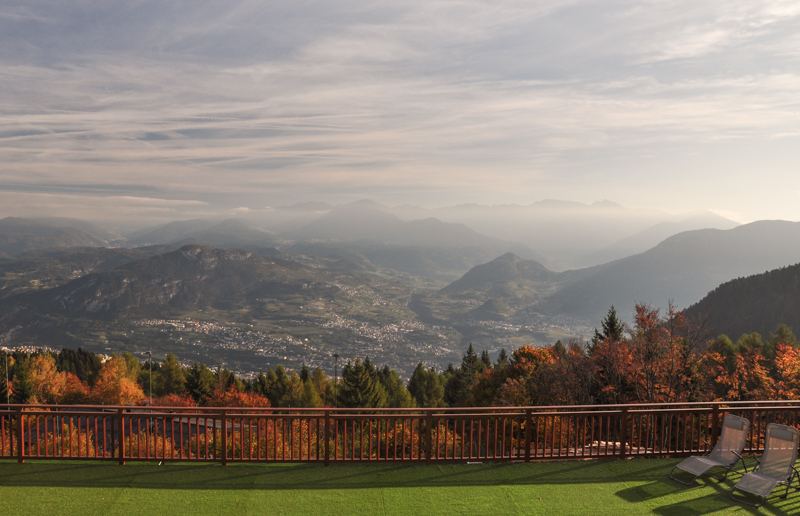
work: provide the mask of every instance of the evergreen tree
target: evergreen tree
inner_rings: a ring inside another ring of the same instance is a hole
[[[476,372],[479,366],[480,360],[477,355],[471,342],[467,351],[462,358],[461,370],[469,373]]]
[[[12,389],[12,401],[15,403],[29,403],[35,395],[34,387],[29,378],[27,364],[22,364],[14,368],[15,372]]]
[[[6,353],[0,354],[0,404],[11,403],[9,385],[6,381],[6,377],[10,381],[14,378],[10,371],[11,359]],[[8,361],[8,370],[5,368]]]
[[[774,333],[771,334],[769,341],[770,346],[773,348],[779,343],[785,344],[794,348],[800,347],[794,334],[790,327],[785,324],[780,324],[776,329]]]
[[[275,370],[270,369],[267,374],[267,381],[268,389],[266,395],[270,401],[272,407],[282,407],[287,406],[290,402],[289,398],[291,383],[289,378],[283,365],[278,365]]]
[[[616,311],[613,304],[601,324],[602,331],[599,332],[595,327],[595,333],[591,340],[593,346],[600,342],[607,339],[613,342],[622,342],[624,335],[624,324],[618,319]]]
[[[488,369],[492,367],[492,363],[488,350],[483,350],[481,354],[481,361],[483,364],[483,370]]]
[[[479,377],[488,367],[492,367],[489,361],[489,366],[481,359],[477,355],[471,343],[467,351],[463,357],[461,367],[451,374],[446,376],[444,399],[448,406],[454,407],[461,406],[467,406],[470,402],[473,387],[477,382]]]
[[[333,386],[326,373],[320,367],[316,367],[311,373],[310,379],[318,395],[321,399],[323,404],[329,406],[333,406]]]
[[[391,369],[386,365],[378,371],[378,378],[381,384],[387,392],[387,396],[386,407],[397,408],[409,408],[414,406],[414,401],[410,393],[405,387],[396,371]]]
[[[433,368],[426,370],[423,364],[420,362],[413,372],[408,384],[408,391],[414,399],[418,407],[439,407],[444,406],[444,388],[439,376]]]
[[[189,370],[186,376],[186,388],[189,393],[195,400],[199,404],[204,403],[211,395],[213,391],[214,379],[214,375],[212,371],[207,368],[204,364],[198,364],[196,361]]]
[[[495,369],[502,369],[506,367],[509,362],[508,354],[504,348],[502,348],[499,353],[497,361],[495,365]]]
[[[168,353],[165,361],[159,368],[153,379],[154,383],[154,391],[156,396],[160,397],[171,394],[182,395],[185,391],[185,380],[183,371],[174,354]]]
[[[357,358],[354,363],[348,362],[342,371],[341,383],[338,390],[339,406],[353,408],[375,408],[383,406],[387,396],[385,390],[378,380],[371,375],[368,367]]]
[[[66,372],[75,374],[81,381],[89,385],[93,385],[96,380],[102,365],[99,356],[94,353],[88,352],[80,348],[76,350],[65,348],[57,355],[57,367],[59,372]]]
[[[311,378],[310,377],[302,382],[302,392],[297,406],[303,407],[314,408],[322,406],[322,400],[317,391]]]
[[[266,396],[268,389],[268,381],[267,376],[262,372],[264,371],[259,371],[259,373],[255,379],[251,383],[251,391],[262,396]]]
[[[310,378],[310,371],[308,367],[305,363],[303,363],[300,372],[300,377],[303,382],[304,382]]]

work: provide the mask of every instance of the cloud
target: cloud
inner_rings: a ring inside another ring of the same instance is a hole
[[[797,141],[796,110],[800,102],[797,23],[800,10],[793,2],[537,2],[531,5],[514,2],[246,2],[136,2],[125,4],[87,1],[56,6],[35,2],[0,8],[0,173],[0,183],[11,188],[34,184],[43,192],[67,196],[62,185],[69,183],[76,198],[94,197],[99,183],[136,190],[136,197],[156,196],[205,202],[202,211],[224,213],[242,207],[253,209],[307,198],[336,200],[370,196],[397,203],[524,202],[557,195],[590,202],[600,197],[636,196],[643,203],[667,207],[679,200],[689,208],[712,206],[708,192],[690,188],[702,174],[710,185],[747,178],[748,170],[737,166],[724,171],[708,164],[741,154],[770,140],[771,168],[758,172],[772,184],[785,180]],[[660,185],[657,194],[641,190],[647,183]],[[174,205],[164,209],[190,213],[193,208]],[[747,195],[769,196],[765,188]]]

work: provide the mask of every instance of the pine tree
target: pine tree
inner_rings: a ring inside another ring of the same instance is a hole
[[[378,371],[378,378],[381,384],[387,392],[387,397],[386,406],[394,408],[409,408],[414,406],[414,401],[409,392],[405,387],[396,371],[391,369],[386,365]]]
[[[484,366],[483,368],[484,370],[492,367],[492,363],[488,350],[483,350],[481,354],[481,362],[482,362]]]
[[[35,395],[34,387],[29,378],[27,364],[24,363],[19,366],[15,367],[15,371],[12,388],[12,401],[15,403],[29,403]]]
[[[423,364],[420,362],[413,372],[408,384],[408,391],[414,399],[418,407],[437,407],[444,406],[444,387],[439,377],[434,369],[426,370]]]
[[[196,361],[189,370],[186,377],[186,388],[189,393],[195,400],[199,404],[203,404],[211,395],[213,391],[214,379],[214,375],[212,371],[207,368],[204,364],[198,364]]]
[[[593,346],[604,340],[609,340],[613,342],[621,342],[624,336],[624,324],[618,319],[616,311],[613,305],[612,305],[606,316],[601,323],[601,327],[602,331],[598,331],[596,327],[595,330],[594,335],[591,340]]]
[[[267,381],[268,389],[266,395],[270,399],[271,406],[278,407],[287,406],[289,402],[288,397],[290,391],[291,383],[283,365],[278,365],[274,371],[270,369],[267,374]]]
[[[9,385],[6,381],[7,376],[9,378],[9,382],[14,378],[6,368],[7,361],[9,365],[8,369],[10,370],[11,358],[7,354],[3,353],[0,357],[0,403],[11,403]]]
[[[160,397],[171,394],[182,395],[185,391],[185,380],[183,371],[174,354],[168,353],[165,360],[154,377],[154,388],[156,396]]]
[[[341,383],[338,390],[339,406],[354,408],[371,408],[382,407],[387,399],[386,391],[377,379],[372,377],[368,369],[359,358],[353,363],[348,362],[342,371]]]
[[[448,406],[454,407],[461,406],[466,406],[470,401],[472,394],[472,387],[477,383],[479,374],[483,373],[487,368],[485,363],[475,352],[471,343],[462,359],[462,366],[451,375],[448,375],[445,385],[444,399]]]
[[[471,342],[467,351],[462,358],[461,370],[465,372],[470,373],[477,371],[478,367],[478,364],[480,360],[477,355]]]
[[[495,365],[495,369],[502,369],[507,366],[509,361],[507,352],[503,347],[499,353],[497,361]]]
[[[308,367],[305,363],[303,363],[300,372],[300,377],[303,382],[304,382],[310,378],[310,371]]]

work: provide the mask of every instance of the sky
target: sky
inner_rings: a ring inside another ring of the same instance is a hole
[[[706,208],[741,222],[763,219],[800,220],[800,4],[796,0],[616,1],[341,1],[48,1],[0,2],[0,216],[58,215],[96,220],[168,220],[217,216],[310,200],[337,203],[369,198],[388,205],[527,204],[546,198],[589,203],[605,198],[629,207],[659,209],[674,213]]]

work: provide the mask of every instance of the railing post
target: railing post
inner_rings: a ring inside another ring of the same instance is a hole
[[[711,446],[714,447],[717,443],[719,427],[719,403],[715,403],[713,407],[712,412]]]
[[[221,432],[222,446],[222,453],[221,462],[223,466],[227,465],[228,452],[227,448],[228,438],[227,432],[228,428],[227,411],[222,409],[221,414],[222,428]]]
[[[121,466],[125,465],[125,440],[124,417],[124,409],[120,408],[117,415],[119,432],[118,433],[119,440],[118,453],[118,461]]]
[[[531,431],[532,421],[532,413],[531,409],[526,409],[525,428],[525,462],[530,462],[531,454],[532,435]]]
[[[432,409],[427,409],[426,422],[427,426],[426,431],[426,463],[429,464],[431,463],[432,448],[432,424],[433,420],[432,413]]]
[[[326,408],[324,412],[325,430],[324,450],[325,458],[325,466],[329,466],[330,462],[330,447],[329,443],[330,435],[330,409]]]
[[[18,411],[18,430],[17,434],[18,454],[18,463],[24,463],[24,431],[23,412],[24,408],[19,406]]]
[[[621,444],[620,459],[622,460],[626,459],[626,442],[628,438],[627,432],[628,428],[627,422],[628,410],[628,406],[623,406],[620,417],[620,446]]]

